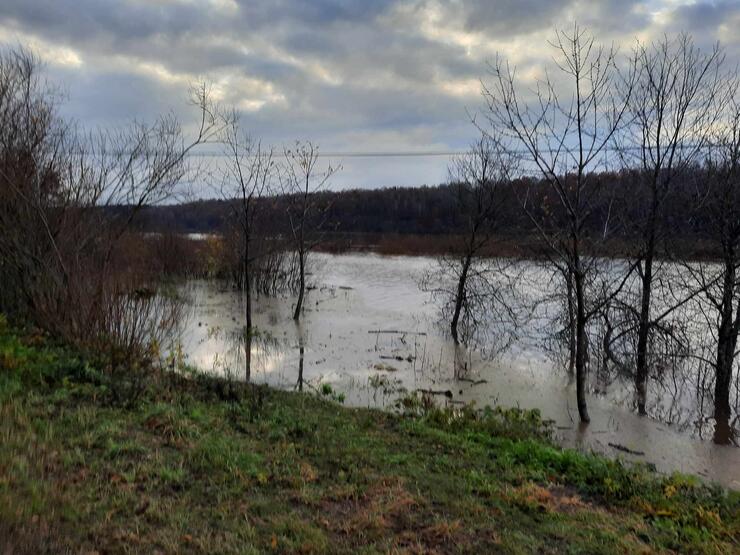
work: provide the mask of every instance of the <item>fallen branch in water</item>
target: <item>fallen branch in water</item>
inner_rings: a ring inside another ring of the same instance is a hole
[[[433,395],[442,395],[448,398],[452,398],[453,394],[451,390],[441,390],[421,389],[417,389],[416,391],[424,394]]]
[[[380,355],[379,359],[390,360],[403,361],[412,362],[415,358],[410,355],[406,357],[405,357],[398,355]]]
[[[475,380],[468,378],[459,378],[458,381],[460,381],[469,383],[474,386],[477,385],[488,383],[488,381],[484,379],[476,380]]]
[[[614,443],[608,443],[609,446],[620,451],[634,455],[643,456],[646,454],[643,452],[630,449],[622,445]]]
[[[371,334],[389,334],[410,335],[414,335],[425,336],[428,334],[425,332],[416,332],[397,330],[369,330],[368,333]]]

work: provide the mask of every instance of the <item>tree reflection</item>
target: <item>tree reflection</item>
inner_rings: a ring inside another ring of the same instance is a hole
[[[303,392],[304,378],[303,374],[304,368],[305,340],[302,323],[298,322],[296,324],[296,329],[298,340],[299,351],[298,372],[298,378],[296,386],[299,391]]]

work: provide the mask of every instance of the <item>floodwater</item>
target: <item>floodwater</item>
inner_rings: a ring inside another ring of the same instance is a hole
[[[324,383],[345,396],[345,405],[390,408],[401,394],[421,389],[431,391],[441,403],[467,403],[538,408],[544,417],[554,420],[558,440],[564,445],[626,459],[652,463],[659,471],[695,474],[740,490],[740,448],[717,445],[706,439],[704,410],[695,400],[697,396],[680,388],[651,389],[653,418],[641,418],[632,412],[629,385],[617,379],[594,387],[588,399],[591,424],[579,425],[574,385],[543,348],[539,329],[543,322],[532,321],[526,326],[534,332],[521,335],[508,351],[493,357],[479,350],[456,348],[442,331],[438,309],[418,286],[420,276],[434,261],[424,257],[390,257],[372,254],[350,255],[315,254],[304,316],[298,325],[292,319],[293,298],[259,298],[254,304],[253,320],[260,334],[251,341],[250,380],[285,389],[318,390]],[[243,340],[236,340],[244,326],[243,300],[239,293],[211,282],[192,281],[185,288],[193,308],[180,340],[188,363],[202,370],[244,379],[246,372]],[[521,286],[535,296],[543,286],[536,278]]]

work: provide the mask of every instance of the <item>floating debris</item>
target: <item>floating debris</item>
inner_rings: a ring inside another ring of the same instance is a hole
[[[383,363],[378,363],[373,366],[374,369],[379,371],[394,372],[398,371],[398,369],[393,366]]]
[[[451,390],[442,390],[420,389],[415,390],[423,394],[432,395],[439,395],[444,396],[450,399],[454,396]]]
[[[415,332],[399,330],[369,330],[368,333],[371,334],[388,334],[409,335],[413,335],[426,336],[428,332]]]
[[[646,454],[642,451],[638,451],[630,449],[622,445],[609,442],[611,443],[608,443],[609,446],[615,449],[632,455],[643,456]]]

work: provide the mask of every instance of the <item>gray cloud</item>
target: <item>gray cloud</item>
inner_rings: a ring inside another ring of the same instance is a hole
[[[520,33],[533,31],[542,27],[544,23],[548,25],[554,22],[558,14],[570,4],[569,0],[503,0],[496,2],[492,2],[485,0],[473,0],[464,4],[465,23],[468,28],[476,30],[482,30],[507,36]]]
[[[243,108],[246,126],[255,134],[279,146],[298,138],[317,140],[326,151],[460,149],[476,135],[465,111],[481,107],[477,80],[486,73],[486,62],[499,50],[526,69],[550,62],[546,41],[557,27],[570,25],[575,17],[605,40],[629,43],[637,36],[647,37],[680,29],[699,34],[702,42],[721,39],[737,62],[740,37],[727,26],[740,23],[740,3],[733,1],[697,2],[690,5],[668,0],[383,0],[275,0],[271,2],[223,0],[6,0],[0,4],[0,40],[31,43],[48,62],[52,79],[62,82],[70,94],[64,111],[87,125],[117,124],[132,118],[149,118],[172,108],[186,118],[187,81],[205,76],[214,82],[223,102]],[[361,186],[434,183],[446,178],[445,158],[345,160],[345,171],[336,179],[338,186]]]

